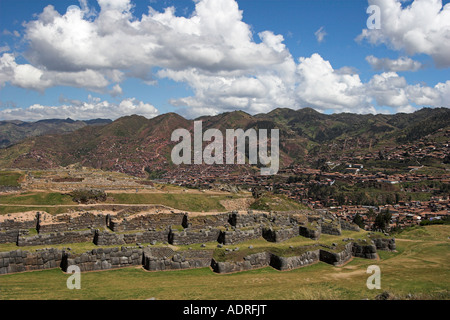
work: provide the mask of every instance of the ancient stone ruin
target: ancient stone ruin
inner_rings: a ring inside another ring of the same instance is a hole
[[[193,215],[189,213],[158,207],[124,208],[120,210],[84,211],[52,215],[42,212],[30,212],[0,216],[0,243],[14,243],[19,249],[0,253],[0,274],[55,268],[60,268],[65,272],[70,265],[77,265],[83,271],[106,270],[130,266],[140,266],[149,271],[159,271],[211,267],[214,272],[223,273],[235,272],[270,266],[278,270],[289,270],[313,264],[320,261],[337,266],[345,264],[353,257],[377,259],[377,250],[395,250],[395,240],[376,236],[369,243],[362,240],[344,239],[343,243],[330,246],[318,245],[291,248],[285,252],[274,250],[248,248],[245,250],[221,248],[225,245],[234,245],[253,239],[264,239],[269,242],[282,242],[295,237],[301,236],[317,240],[322,234],[341,235],[341,229],[359,231],[359,227],[338,221],[312,217],[305,221],[300,221],[296,215],[277,213],[257,212],[234,212],[209,215]],[[49,247],[54,245],[81,243],[90,242],[99,247],[83,253],[75,253],[68,248],[62,250]],[[214,250],[208,249],[195,250],[185,249],[175,251],[168,245],[185,246],[216,242],[218,247]],[[48,248],[36,250],[26,250],[35,246],[48,246]]]

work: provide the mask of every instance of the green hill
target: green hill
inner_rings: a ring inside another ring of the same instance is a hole
[[[203,130],[214,128],[220,130],[225,134],[225,129],[280,129],[280,158],[282,167],[295,162],[314,167],[319,159],[332,159],[344,154],[351,155],[356,151],[361,152],[368,151],[376,153],[387,145],[414,144],[421,139],[446,139],[445,134],[450,128],[450,108],[425,108],[411,114],[379,115],[363,115],[346,113],[326,115],[309,108],[296,110],[286,109],[276,109],[266,114],[260,114],[253,116],[241,111],[228,112],[215,116],[205,116],[195,120],[203,120]],[[171,134],[175,129],[184,128],[193,131],[193,120],[188,120],[175,113],[167,113],[151,119],[136,115],[123,117],[103,126],[85,126],[75,131],[64,134],[53,134],[27,138],[23,142],[0,150],[0,163],[1,167],[42,169],[78,163],[95,168],[123,172],[138,176],[146,176],[144,168],[149,168],[153,171],[171,169],[170,153],[175,143],[171,142]]]

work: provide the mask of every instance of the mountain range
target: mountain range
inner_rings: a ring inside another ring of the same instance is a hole
[[[34,122],[27,122],[18,120],[6,121],[0,121],[0,148],[4,148],[17,143],[28,137],[38,136],[48,134],[57,134],[71,132],[89,125],[104,125],[112,122],[111,120],[101,119],[82,121],[76,121],[69,118],[67,119],[54,119],[42,120]]]
[[[111,122],[107,120],[80,121],[66,120],[51,120],[30,124],[25,124],[17,121],[1,122],[0,128],[25,128],[19,133],[10,133],[6,146],[22,135],[21,141],[0,150],[0,166],[4,168],[50,168],[75,164],[107,170],[124,172],[132,175],[144,177],[147,172],[155,170],[169,170],[173,165],[170,159],[171,150],[176,143],[171,142],[171,134],[175,129],[184,128],[193,131],[194,120],[188,120],[175,113],[167,113],[151,119],[136,115],[123,117]],[[416,143],[425,137],[439,141],[446,140],[444,133],[450,130],[450,108],[425,108],[410,114],[401,113],[392,115],[382,114],[322,114],[310,108],[296,110],[280,108],[265,114],[250,115],[242,111],[229,112],[214,116],[204,116],[197,119],[203,121],[203,130],[214,128],[223,131],[227,129],[280,129],[280,161],[282,166],[298,163],[311,165],[321,158],[331,159],[342,154],[352,155],[356,152],[377,152],[384,147]],[[47,133],[38,136],[37,132]],[[44,127],[52,129],[44,131]]]

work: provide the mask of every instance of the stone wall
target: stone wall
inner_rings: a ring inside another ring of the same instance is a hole
[[[331,222],[325,222],[324,220],[321,224],[321,233],[325,234],[341,236],[341,227],[339,223],[335,221]]]
[[[164,249],[165,253],[160,250],[166,248],[146,248],[144,251],[144,268],[149,271],[177,270],[182,269],[188,269],[210,267],[213,254],[213,250],[191,250],[179,252],[168,252]]]
[[[168,240],[169,243],[175,245],[187,245],[197,243],[204,243],[209,242],[218,241],[220,233],[220,229],[207,229],[193,230],[189,228],[181,231],[170,230]]]
[[[300,227],[296,226],[295,227],[287,228],[276,229],[270,228],[263,228],[262,231],[262,235],[265,240],[272,242],[281,242],[297,236],[299,236],[299,228]]]
[[[29,214],[25,215],[13,214],[9,214],[0,218],[0,231],[17,230],[21,229],[26,230],[36,228],[38,222],[39,214]]]
[[[142,265],[143,259],[143,249],[139,248],[135,248],[123,247],[119,248],[101,248],[92,250],[78,255],[68,254],[66,253],[63,258],[62,265],[62,270],[66,272],[68,267],[74,265],[78,266],[82,272],[86,271],[107,270],[117,268]]]
[[[19,272],[41,270],[60,267],[63,255],[63,251],[51,248],[50,249],[38,250],[33,252],[18,250],[6,252],[0,252],[0,274],[18,273]]]
[[[367,259],[377,259],[377,250],[375,245],[366,244],[362,244],[354,242],[352,248],[352,254],[353,256]]]
[[[279,214],[269,213],[271,214],[263,213],[250,213],[244,214],[233,212],[229,216],[229,225],[239,228],[255,225],[271,223],[278,226],[286,226],[296,224],[297,220],[289,215],[283,214]]]
[[[92,242],[94,237],[94,230],[87,230],[83,231],[75,231],[59,232],[46,234],[42,234],[31,236],[22,235],[18,237],[17,244],[19,247],[26,246],[51,245],[69,243]]]
[[[355,231],[360,231],[360,230],[359,226],[353,223],[348,222],[341,219],[340,224],[342,230]]]
[[[192,217],[188,214],[186,215],[185,220],[182,225],[185,228],[204,229],[208,227],[216,228],[223,227],[229,224],[230,218],[230,214],[226,213],[221,213],[223,214],[212,215],[196,216]]]
[[[95,233],[93,242],[97,245],[117,245],[137,243],[146,243],[167,242],[168,240],[169,230],[159,230],[161,231],[152,230],[130,233],[115,233],[113,232],[96,230]]]
[[[320,238],[321,232],[321,228],[318,224],[314,226],[304,226],[300,225],[299,228],[299,235],[303,236],[304,237],[309,238],[314,240],[318,240]]]
[[[213,259],[211,265],[214,272],[219,273],[229,273],[245,271],[270,266],[281,271],[289,270],[312,264],[318,262],[320,257],[319,250],[316,246],[312,246],[310,250],[298,256],[286,257],[279,256],[269,252],[262,252],[251,254],[245,257],[240,261],[227,261],[223,262]]]
[[[317,250],[308,251],[299,256],[283,257],[272,254],[271,257],[270,265],[274,268],[281,271],[290,270],[305,266],[310,265],[319,261],[320,255],[319,249],[315,249]]]
[[[185,213],[168,213],[160,214],[151,213],[147,214],[138,214],[120,219],[114,218],[109,219],[108,227],[113,231],[118,232],[122,231],[139,230],[145,230],[151,228],[162,229],[166,229],[172,225],[182,225],[185,218]]]
[[[44,219],[40,218],[36,227],[39,233],[46,233],[68,231],[85,229],[90,228],[104,228],[106,225],[108,215],[103,213],[95,212],[81,212],[77,213],[66,213],[48,217]]]
[[[221,231],[218,238],[218,242],[225,245],[235,244],[249,240],[257,239],[262,236],[262,229],[259,225],[258,227],[247,229],[240,229]]]
[[[320,250],[320,261],[336,266],[340,266],[343,265],[349,261],[352,257],[352,253],[353,243],[349,242],[351,243],[347,243],[342,251],[336,252],[333,250],[329,250],[322,248]]]
[[[391,251],[395,251],[396,249],[396,243],[394,238],[390,239],[386,238],[374,238],[372,240],[374,244],[378,250]]]
[[[0,231],[0,243],[17,243],[18,237],[21,235],[25,235],[29,234],[29,230],[8,230],[6,231]]]
[[[355,242],[348,242],[341,251],[336,251],[336,247],[321,246],[317,245],[306,247],[304,253],[296,256],[284,257],[268,252],[260,252],[248,255],[239,261],[218,262],[213,257],[214,250],[197,250],[175,251],[168,247],[131,247],[99,248],[80,254],[73,254],[68,251],[51,248],[32,251],[17,250],[6,252],[0,252],[0,274],[4,274],[47,269],[60,267],[63,271],[67,271],[68,266],[77,265],[83,271],[106,270],[123,267],[143,265],[145,269],[152,271],[185,269],[211,267],[215,272],[222,273],[236,272],[269,266],[279,270],[289,270],[309,265],[318,261],[322,261],[337,266],[347,263],[352,256],[370,259],[377,259],[377,249],[375,245],[363,244]],[[395,243],[394,239],[388,239]]]
[[[211,266],[214,272],[219,273],[229,273],[245,271],[264,267],[269,266],[271,258],[271,254],[267,252],[261,252],[253,254],[244,257],[243,261],[231,262],[218,262],[213,259],[211,263]]]

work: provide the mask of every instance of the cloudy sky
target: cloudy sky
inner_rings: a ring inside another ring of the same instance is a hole
[[[237,110],[242,110],[251,114],[264,113],[279,107],[297,108],[310,107],[324,113],[383,113],[412,112],[423,107],[450,107],[450,1],[431,0],[190,0],[0,0],[0,120],[37,120],[49,118],[64,118],[81,119],[106,118],[115,119],[124,115],[139,114],[149,118],[167,112],[176,112],[188,118]]]

